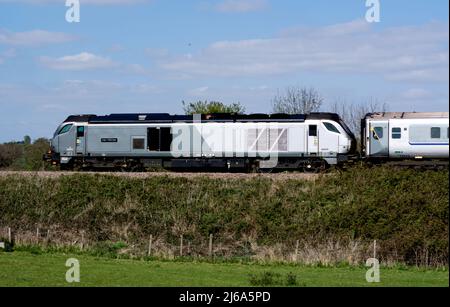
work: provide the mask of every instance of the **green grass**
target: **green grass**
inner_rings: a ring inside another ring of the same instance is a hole
[[[449,287],[449,277],[448,270],[428,270],[412,268],[381,268],[381,284],[370,284],[365,281],[366,268],[360,267],[314,267],[273,264],[269,265],[251,264],[191,262],[120,260],[87,256],[63,254],[34,254],[27,252],[14,252],[12,253],[0,253],[0,286],[148,286],[180,286],[207,287],[211,286],[238,287],[251,286],[252,276],[264,276],[268,271],[272,275],[291,277],[295,275],[298,286],[330,286],[334,287],[351,286],[367,287],[392,286],[409,286],[420,287],[424,286],[443,287]],[[77,284],[68,284],[65,280],[66,268],[65,261],[72,256],[80,261],[81,273],[81,282]]]

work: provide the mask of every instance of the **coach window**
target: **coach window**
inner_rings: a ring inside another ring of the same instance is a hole
[[[401,139],[402,135],[402,131],[401,128],[393,128],[392,131],[392,139]]]
[[[324,122],[324,124],[327,129],[328,130],[332,132],[340,134],[339,130],[332,124],[327,122]]]
[[[317,125],[309,125],[309,136],[313,137],[317,137],[318,133]]]
[[[64,125],[66,126],[62,127],[58,134],[61,134],[66,133],[71,129],[73,125],[71,124],[67,124],[69,125]]]
[[[434,139],[440,139],[441,137],[441,128],[437,127],[433,127],[432,129],[431,127],[431,138]]]
[[[384,136],[383,131],[383,127],[375,127],[373,130],[373,138],[377,140],[382,139]]]
[[[145,139],[143,138],[133,138],[133,149],[136,150],[141,150],[145,149]]]

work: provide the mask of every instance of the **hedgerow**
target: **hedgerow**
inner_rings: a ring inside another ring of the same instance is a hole
[[[380,257],[395,257],[399,261],[414,264],[420,259],[429,263],[448,263],[449,180],[448,171],[428,171],[400,170],[379,167],[370,169],[354,168],[342,173],[326,174],[313,181],[291,179],[283,180],[274,180],[269,177],[238,179],[190,178],[161,176],[153,176],[146,178],[136,178],[102,175],[77,174],[55,178],[27,177],[15,175],[0,177],[0,226],[8,226],[18,230],[32,229],[38,227],[68,232],[83,232],[91,242],[116,241],[145,242],[150,235],[176,245],[181,235],[194,245],[204,244],[207,237],[213,233],[215,242],[221,242],[224,246],[233,245],[237,254],[250,250],[249,243],[267,246],[273,246],[281,243],[294,245],[297,240],[309,246],[330,242],[378,242]]]

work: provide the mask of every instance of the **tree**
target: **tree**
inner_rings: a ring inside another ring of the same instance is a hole
[[[31,137],[28,135],[24,136],[24,137],[23,141],[25,145],[30,145],[31,143]]]
[[[300,114],[307,114],[319,111],[323,103],[323,99],[320,95],[314,88],[288,87],[283,94],[278,93],[272,100],[273,109],[273,113]]]
[[[49,147],[49,140],[45,138],[40,138],[36,140],[35,139],[34,143],[29,145],[30,146],[25,146],[24,157],[24,162],[23,169],[32,171],[44,169],[49,166],[45,164],[42,160],[42,156],[48,151]]]
[[[43,154],[45,154],[49,148],[49,139],[41,138],[27,145],[25,139],[24,142],[13,142],[4,144],[0,144],[0,168],[3,168],[15,170],[20,170],[35,171],[45,169],[49,169],[49,166],[43,163],[42,158]]]
[[[361,121],[368,113],[383,112],[388,112],[388,106],[386,102],[382,102],[375,98],[370,97],[359,103],[349,102],[341,98],[335,99],[331,107],[332,112],[339,114],[342,119],[357,136],[359,136],[361,128]]]
[[[239,103],[235,103],[227,105],[221,102],[215,101],[199,101],[190,103],[182,102],[185,114],[189,115],[196,114],[204,114],[227,113],[238,113],[240,114],[245,112],[245,108]]]

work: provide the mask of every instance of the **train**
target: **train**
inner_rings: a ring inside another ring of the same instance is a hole
[[[320,172],[332,167],[340,167],[358,162],[372,164],[399,162],[414,165],[423,164],[448,167],[449,153],[449,112],[426,113],[406,112],[391,112],[369,113],[362,119],[359,146],[357,138],[338,114],[321,112],[306,114],[221,114],[185,115],[155,114],[71,115],[58,126],[51,140],[50,149],[42,159],[64,170],[102,170],[143,171],[152,169],[225,171],[234,172],[268,172],[280,170],[311,172]]]

